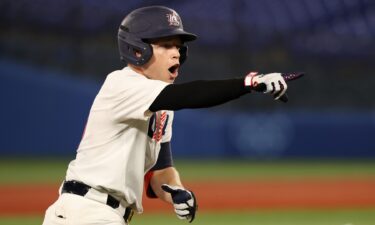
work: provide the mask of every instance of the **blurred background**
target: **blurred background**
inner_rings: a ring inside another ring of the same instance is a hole
[[[217,107],[206,109],[177,111],[175,115],[173,139],[173,153],[177,160],[244,160],[248,162],[274,162],[300,160],[334,163],[338,161],[366,163],[367,167],[358,173],[370,175],[374,181],[375,141],[375,107],[373,87],[375,83],[375,2],[370,0],[245,0],[227,1],[223,0],[187,1],[153,0],[148,1],[122,0],[32,0],[0,0],[0,157],[4,165],[0,174],[3,182],[23,179],[28,169],[24,167],[21,173],[6,168],[16,164],[39,165],[44,161],[34,161],[28,164],[29,159],[60,158],[64,161],[58,173],[46,174],[55,182],[63,179],[66,163],[74,157],[93,100],[107,74],[125,66],[120,60],[117,45],[117,30],[124,16],[135,8],[152,5],[164,5],[175,9],[181,16],[185,30],[198,35],[198,40],[189,44],[189,58],[180,71],[178,83],[201,79],[221,79],[244,76],[252,70],[263,73],[304,71],[307,76],[288,84],[289,103],[275,102],[270,96],[254,93]],[[29,170],[36,173],[49,171],[45,169]],[[7,160],[23,158],[22,163]]]
[[[132,10],[142,6],[160,4],[174,8],[182,18],[185,29],[200,36],[198,40],[189,44],[189,59],[183,67],[178,82],[183,82],[200,79],[220,79],[243,76],[250,71],[258,71],[262,73],[304,71],[308,76],[289,84],[290,101],[286,104],[274,101],[268,96],[252,94],[218,107],[199,110],[183,110],[177,113],[174,129],[174,151],[176,156],[235,157],[269,158],[298,157],[375,157],[375,143],[372,138],[375,131],[375,107],[373,89],[375,82],[375,2],[368,0],[332,0],[304,1],[300,0],[260,1],[253,0],[223,1],[211,0],[203,1],[136,1],[112,0],[105,3],[99,0],[10,1],[2,0],[0,4],[0,98],[2,105],[0,120],[0,154],[5,155],[73,155],[80,138],[92,102],[107,74],[124,66],[120,60],[117,48],[117,30],[124,16]],[[184,140],[188,134],[191,141]]]

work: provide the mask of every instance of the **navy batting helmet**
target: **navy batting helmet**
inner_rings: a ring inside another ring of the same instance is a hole
[[[174,36],[180,36],[183,43],[184,42],[196,40],[196,35],[184,31],[181,19],[177,13],[172,9],[162,6],[150,6],[137,9],[128,14],[121,23],[118,34],[118,44],[120,55],[122,60],[128,63],[139,66],[143,65],[149,61],[153,54],[152,47],[146,40]],[[180,48],[180,61],[181,65],[186,59],[187,55],[187,45]],[[142,57],[136,57],[135,53],[136,51],[140,53]]]

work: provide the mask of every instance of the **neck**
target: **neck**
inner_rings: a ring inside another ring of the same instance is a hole
[[[145,74],[143,72],[143,69],[140,67],[135,66],[131,64],[128,64],[126,65],[134,71],[141,74]]]
[[[147,77],[147,75],[145,73],[144,69],[141,67],[135,66],[131,64],[127,64],[127,66],[137,73]]]

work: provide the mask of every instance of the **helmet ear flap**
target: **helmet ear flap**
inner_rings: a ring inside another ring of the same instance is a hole
[[[180,56],[179,61],[181,65],[185,62],[188,56],[188,47],[184,45],[182,46],[181,46],[179,50]]]
[[[119,30],[118,41],[118,45],[121,58],[121,60],[136,66],[141,66],[145,64],[151,59],[153,52],[152,46],[149,44],[144,42],[140,39],[135,37],[129,33],[121,29]],[[136,54],[139,53],[139,56]]]

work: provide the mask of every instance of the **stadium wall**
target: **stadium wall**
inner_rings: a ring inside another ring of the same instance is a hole
[[[375,112],[369,111],[351,111],[333,110],[320,112],[316,111],[302,110],[267,112],[258,111],[245,113],[236,111],[227,112],[201,109],[202,110],[183,110],[176,112],[173,130],[173,151],[176,158],[180,157],[217,158],[239,157],[252,158],[288,158],[292,157],[347,158],[357,157],[362,158],[375,157],[375,143],[373,139],[375,132]],[[0,155],[5,156],[21,155],[26,156],[73,156],[80,140],[93,99],[100,88],[100,84],[75,77],[8,61],[0,61],[0,100],[1,104],[0,123]]]

